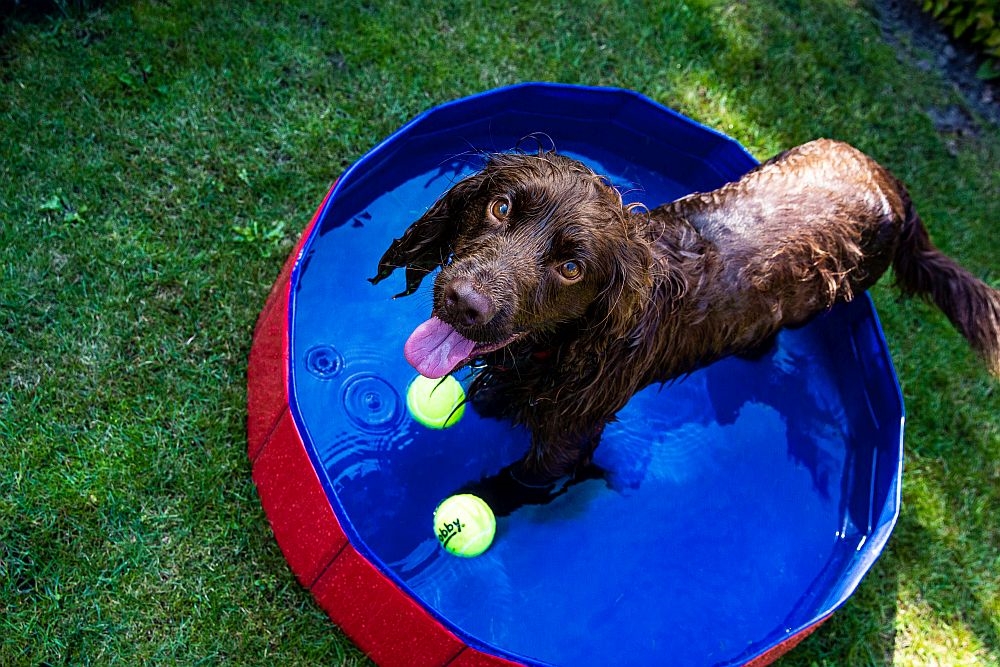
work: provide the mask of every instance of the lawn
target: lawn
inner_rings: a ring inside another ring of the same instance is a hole
[[[981,119],[927,62],[936,55],[886,44],[871,6],[851,0],[609,3],[587,0],[548,4],[474,1],[191,3],[125,0],[8,25],[0,40],[0,665],[208,664],[363,665],[367,660],[330,622],[290,574],[259,505],[245,452],[246,362],[256,316],[292,244],[337,175],[399,125],[434,104],[505,84],[542,80],[631,88],[733,136],[760,158],[820,135],[848,140],[882,161],[907,183],[936,243],[993,285],[1000,285],[1000,128]],[[908,412],[902,513],[886,551],[847,605],[780,665],[1000,665],[1000,383],[988,376],[942,315],[923,303],[900,300],[887,279],[872,291],[902,383]],[[933,120],[949,113],[967,120],[958,127],[937,128]]]

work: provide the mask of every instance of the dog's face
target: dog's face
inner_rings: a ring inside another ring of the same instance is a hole
[[[437,265],[443,267],[434,284],[433,317],[415,330],[406,347],[407,357],[425,376],[442,376],[476,357],[519,340],[532,340],[573,322],[583,329],[613,318],[612,311],[623,304],[639,273],[649,269],[643,246],[635,247],[631,214],[623,207],[618,192],[579,162],[551,153],[538,155],[506,154],[493,156],[482,171],[456,184],[387,251],[380,263],[379,281],[400,266],[407,266],[407,294]]]

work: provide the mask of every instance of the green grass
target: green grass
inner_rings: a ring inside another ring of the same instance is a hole
[[[995,285],[998,281],[1000,130],[982,123],[964,136],[937,133],[927,110],[963,104],[948,84],[886,47],[867,5],[834,0],[607,4],[585,0],[542,6],[504,2],[315,2],[188,3],[127,1],[8,27],[0,46],[0,665],[158,664],[365,665],[365,658],[332,625],[290,574],[260,510],[245,454],[245,371],[253,324],[285,255],[337,174],[410,117],[437,103],[504,84],[536,79],[632,88],[736,137],[761,158],[821,134],[848,140],[874,155],[906,181],[938,244]],[[887,282],[873,291],[909,408],[902,517],[884,555],[847,605],[781,665],[999,665],[1000,646],[1000,391],[940,314],[920,302],[901,302]]]

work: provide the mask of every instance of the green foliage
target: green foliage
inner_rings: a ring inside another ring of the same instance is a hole
[[[89,208],[85,205],[78,208],[73,206],[60,191],[57,192],[44,200],[38,207],[38,211],[54,215],[55,220],[65,223],[70,223],[83,222],[83,215]]]
[[[983,78],[991,78],[1000,76],[1000,0],[922,0],[923,11],[930,13],[938,20],[951,30],[954,37],[967,39],[981,49],[990,59],[980,68],[979,75]]]
[[[254,245],[264,257],[274,256],[283,250],[287,251],[291,249],[292,244],[286,233],[286,223],[282,220],[269,225],[264,225],[255,220],[245,224],[234,224],[233,228],[235,241]]]

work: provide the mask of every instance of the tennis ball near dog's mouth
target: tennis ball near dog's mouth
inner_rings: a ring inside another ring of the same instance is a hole
[[[439,379],[432,379],[418,375],[410,384],[407,391],[407,407],[414,419],[428,428],[439,429],[447,428],[454,425],[462,418],[465,408],[465,393],[460,383],[449,375]]]
[[[445,550],[455,555],[465,557],[475,557],[487,550],[492,543],[496,530],[496,522],[494,514],[486,502],[473,494],[459,494],[447,498],[439,504],[434,513],[434,527],[437,538]]]

